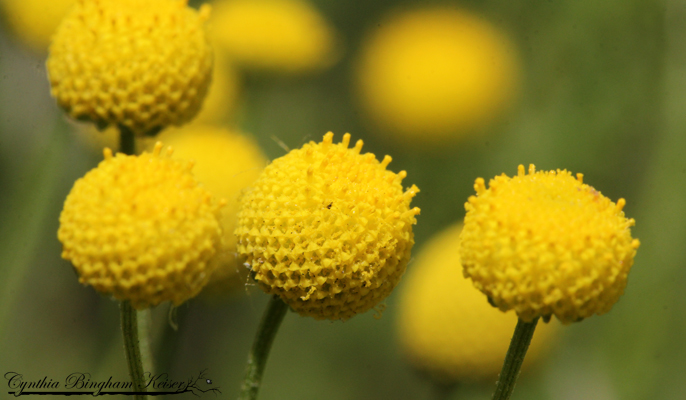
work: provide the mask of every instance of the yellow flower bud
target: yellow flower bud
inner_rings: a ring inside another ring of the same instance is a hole
[[[328,67],[339,59],[335,54],[336,47],[333,29],[323,17],[309,2],[301,0],[223,0],[217,2],[212,20],[212,30],[219,46],[229,54],[232,60],[244,67],[292,73],[307,71]]]
[[[134,308],[141,309],[169,300],[177,305],[196,295],[207,282],[216,265],[209,262],[221,246],[220,203],[214,201],[211,193],[201,186],[191,173],[192,163],[171,159],[171,149],[164,155],[160,154],[162,146],[159,142],[152,154],[145,152],[141,156],[113,155],[109,149],[105,149],[105,160],[75,183],[65,202],[60,218],[58,237],[63,246],[62,257],[72,262],[82,284],[93,286],[99,292],[111,295],[120,300],[129,300]]]
[[[333,133],[328,132],[321,143],[311,142],[272,162],[242,198],[237,230],[238,251],[246,260],[261,288],[268,293],[277,294],[298,313],[320,319],[344,320],[371,309],[387,296],[396,285],[406,268],[414,241],[412,229],[420,210],[409,203],[419,190],[415,185],[404,192],[401,183],[407,172],[394,173],[385,169],[392,159],[388,155],[380,163],[372,153],[360,154],[363,144],[360,139],[354,148],[348,148],[351,136],[345,133],[342,143],[333,144]]]
[[[203,24],[209,16],[209,5],[197,12],[187,6],[185,0],[80,0],[63,21],[53,38],[47,63],[52,95],[72,118],[94,121],[100,129],[111,124],[123,126],[139,135],[152,135],[169,125],[180,125],[194,117],[200,108],[211,80],[213,60],[212,52]]]
[[[514,309],[521,319],[528,322],[539,316],[548,317],[553,315],[566,324],[609,311],[623,293],[639,242],[631,237],[630,227],[635,224],[635,220],[626,218],[623,211],[625,200],[621,199],[615,204],[592,187],[583,183],[581,173],[575,178],[566,170],[536,172],[531,164],[528,175],[520,164],[518,175],[512,178],[502,175],[491,180],[487,190],[483,179],[477,179],[475,185],[477,196],[471,196],[465,206],[467,212],[461,237],[461,253],[465,276],[470,277],[476,287],[486,294],[494,304],[502,310]]]
[[[228,284],[227,280],[235,276],[237,272],[235,230],[239,205],[238,198],[242,191],[254,182],[267,164],[266,158],[257,144],[249,137],[221,128],[197,125],[195,123],[180,129],[167,131],[160,136],[160,140],[174,148],[175,153],[179,158],[195,161],[193,174],[203,186],[219,198],[226,198],[226,205],[223,210],[220,222],[223,230],[223,249],[217,253],[218,267],[211,276],[210,283],[217,283],[222,287]]]
[[[381,132],[396,139],[398,135],[408,143],[434,145],[458,139],[487,127],[513,100],[519,78],[518,62],[512,45],[506,36],[488,22],[467,12],[445,7],[438,7],[393,14],[378,24],[364,43],[357,67],[356,86],[362,109]]]
[[[463,275],[459,252],[459,236],[462,229],[461,224],[455,224],[432,238],[421,250],[399,290],[400,294],[398,329],[401,346],[414,367],[427,374],[436,381],[447,384],[472,381],[494,382],[500,372],[517,320],[515,313],[503,313],[488,304],[484,295],[476,289]],[[538,362],[549,347],[558,329],[557,323],[539,324],[527,354],[525,366]]]

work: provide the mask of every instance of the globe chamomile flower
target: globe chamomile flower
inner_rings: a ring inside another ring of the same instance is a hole
[[[351,136],[345,133],[342,143],[333,144],[333,133],[328,132],[321,143],[311,142],[272,162],[242,197],[237,230],[238,248],[262,289],[268,293],[277,295],[297,313],[319,319],[344,320],[371,309],[389,294],[404,273],[414,241],[412,228],[420,211],[409,204],[419,190],[414,184],[404,192],[401,183],[407,172],[394,173],[386,169],[392,158],[387,155],[380,163],[372,153],[360,154],[363,143],[360,139],[354,148],[348,148]]]
[[[0,7],[5,15],[4,21],[8,24],[14,34],[23,43],[36,52],[42,54],[47,53],[51,37],[54,33],[60,22],[70,9],[76,2],[76,0],[53,0],[49,1],[41,0],[0,0]]]
[[[226,129],[193,123],[185,127],[167,131],[160,135],[159,139],[174,148],[175,156],[196,162],[192,173],[203,186],[217,197],[225,199],[226,203],[222,210],[221,224],[223,233],[223,246],[215,258],[218,265],[211,276],[209,284],[217,285],[219,289],[229,286],[232,278],[236,276],[238,268],[236,260],[236,241],[235,230],[239,205],[238,198],[242,191],[254,182],[267,164],[267,160],[257,143],[249,137]]]
[[[317,10],[307,0],[221,0],[216,3],[212,19],[213,34],[220,48],[228,53],[232,60],[242,67],[289,73],[305,72],[328,67],[338,60],[335,34],[331,26]]]
[[[505,314],[490,306],[481,292],[474,288],[470,281],[464,278],[459,253],[459,236],[462,229],[462,224],[454,224],[433,237],[422,249],[400,288],[400,303],[398,309],[398,331],[401,347],[414,367],[438,383],[449,384],[468,382],[493,382],[498,377],[510,340],[511,333],[517,322],[517,317],[512,313]],[[539,327],[529,349],[526,364],[536,364],[550,347],[558,329],[556,324],[552,323]]]
[[[455,140],[484,129],[513,101],[519,81],[519,65],[514,48],[507,37],[489,22],[468,12],[448,7],[434,7],[393,13],[378,24],[364,42],[357,64],[355,82],[361,109],[381,132],[408,143],[434,145]]]
[[[166,126],[184,124],[196,115],[208,90],[212,74],[213,56],[204,25],[209,16],[209,6],[204,6],[197,12],[187,6],[185,0],[79,0],[60,25],[52,40],[47,66],[52,95],[72,118],[95,122],[100,129],[112,124],[127,129],[137,135],[153,135]]]
[[[461,255],[465,274],[479,290],[486,294],[492,303],[503,311],[514,309],[521,320],[529,322],[538,317],[550,318],[553,314],[564,324],[581,320],[592,315],[608,312],[623,293],[639,242],[631,236],[630,227],[635,224],[635,220],[626,218],[623,211],[625,200],[621,198],[615,203],[590,186],[583,183],[581,173],[574,177],[566,170],[536,172],[530,164],[528,175],[520,164],[517,176],[510,178],[503,174],[490,180],[488,190],[483,179],[477,179],[475,184],[476,196],[471,196],[465,206],[467,211],[461,236]]]
[[[207,282],[217,265],[210,262],[221,245],[221,201],[215,201],[211,193],[197,182],[190,171],[194,163],[171,159],[171,148],[165,154],[161,154],[162,144],[158,143],[152,153],[145,152],[139,156],[115,155],[108,149],[104,150],[105,160],[77,181],[66,199],[60,218],[58,237],[63,246],[62,257],[72,263],[82,284],[93,286],[99,292],[111,295],[120,300],[128,300],[134,308],[140,309],[170,301],[177,305],[196,295]]]

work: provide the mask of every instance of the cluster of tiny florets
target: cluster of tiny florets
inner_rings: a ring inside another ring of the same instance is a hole
[[[99,292],[111,295],[120,300],[129,300],[134,308],[143,308],[167,301],[179,304],[198,293],[207,282],[216,265],[210,262],[221,245],[220,209],[221,203],[214,201],[211,193],[201,186],[191,173],[192,163],[169,158],[171,151],[161,155],[162,144],[158,143],[153,152],[134,157],[119,153],[114,157],[109,149],[105,149],[105,160],[75,183],[65,202],[60,218],[58,237],[63,245],[62,257],[70,261],[78,274],[80,283],[92,286]]]
[[[361,154],[362,140],[349,149],[350,134],[344,135],[342,143],[333,144],[333,133],[327,133],[321,143],[311,142],[273,161],[241,199],[238,228],[238,253],[246,257],[246,264],[252,271],[261,288],[270,294],[277,294],[298,313],[320,319],[346,319],[372,308],[389,294],[404,273],[414,241],[412,229],[420,209],[410,207],[411,200],[419,190],[414,185],[404,192],[400,181],[406,176],[405,170],[397,174],[385,169],[392,159],[387,155],[381,163],[371,153]]]
[[[502,175],[491,180],[487,190],[483,179],[479,178],[475,184],[477,195],[470,197],[465,206],[467,212],[461,237],[461,253],[465,276],[470,277],[476,287],[486,294],[495,305],[503,310],[514,309],[522,320],[530,321],[539,316],[548,317],[555,315],[562,323],[569,323],[609,311],[623,293],[639,242],[632,238],[630,229],[636,221],[626,218],[623,211],[625,200],[621,198],[616,204],[589,185],[583,184],[581,173],[575,178],[566,170],[536,172],[531,164],[528,175],[520,165],[518,175],[512,178]]]
[[[64,19],[53,38],[47,65],[52,92],[58,103],[73,118],[92,121],[102,128],[111,124],[122,126],[140,135],[150,135],[169,125],[179,125],[190,120],[199,110],[210,83],[212,74],[213,54],[203,25],[209,16],[209,7],[202,7],[199,13],[188,7],[184,0],[81,0]]]

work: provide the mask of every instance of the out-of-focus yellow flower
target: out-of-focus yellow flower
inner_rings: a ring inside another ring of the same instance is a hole
[[[195,161],[193,174],[205,188],[212,192],[217,197],[226,199],[227,204],[223,209],[221,223],[224,234],[223,248],[217,256],[217,261],[220,265],[214,272],[209,283],[224,286],[235,275],[238,267],[236,261],[236,238],[234,234],[239,206],[238,197],[243,190],[254,182],[267,164],[266,158],[257,144],[249,137],[221,128],[192,124],[186,127],[165,132],[160,136],[160,140],[174,148],[176,155],[183,159]]]
[[[149,0],[142,2],[134,0],[80,0],[60,25],[53,38],[47,63],[52,95],[71,117],[95,122],[101,129],[110,124],[126,127],[138,135],[150,135],[169,125],[180,125],[194,117],[200,108],[211,80],[213,57],[204,26],[209,16],[209,6],[204,7],[198,12],[188,7],[184,0]]]
[[[531,164],[528,175],[520,164],[517,177],[509,178],[503,174],[491,180],[487,190],[483,178],[477,179],[475,185],[477,196],[471,196],[465,206],[467,212],[461,237],[461,253],[465,275],[503,311],[514,309],[521,319],[528,322],[539,316],[548,317],[554,315],[565,324],[581,320],[592,315],[608,312],[623,293],[639,242],[631,236],[630,227],[635,224],[635,220],[626,218],[623,211],[625,200],[621,198],[616,204],[589,185],[583,184],[581,173],[575,178],[566,170],[536,172]]]
[[[519,78],[518,63],[512,45],[506,37],[488,22],[467,12],[445,7],[440,7],[393,14],[379,24],[364,44],[357,67],[356,85],[362,109],[379,128],[390,135],[400,134],[411,143],[437,144],[455,139],[488,126],[512,102]]]
[[[310,3],[304,0],[220,0],[216,4],[212,19],[213,35],[222,49],[228,52],[232,60],[245,67],[292,73],[313,70],[327,67],[337,61],[335,35],[330,25]]]
[[[58,237],[63,246],[62,256],[73,264],[81,283],[92,286],[99,292],[112,295],[119,300],[129,300],[134,308],[141,309],[169,300],[177,305],[197,294],[207,282],[217,264],[209,262],[221,247],[220,204],[212,196],[190,173],[193,163],[170,159],[171,149],[164,155],[160,154],[162,145],[158,142],[152,154],[145,152],[139,156],[113,155],[109,149],[105,149],[105,160],[75,183],[65,202],[60,218]]]
[[[227,60],[227,57],[220,52],[217,51],[213,71],[212,82],[209,88],[208,93],[197,116],[192,120],[193,124],[213,124],[226,122],[232,119],[236,110],[239,100],[241,82],[238,72],[233,64]]]
[[[360,139],[354,148],[348,148],[351,136],[345,133],[342,143],[333,144],[333,133],[328,132],[321,143],[311,142],[272,162],[242,198],[237,230],[239,254],[245,257],[261,288],[268,293],[277,294],[298,313],[320,319],[344,320],[373,308],[391,292],[404,272],[414,243],[412,228],[420,209],[410,207],[411,200],[419,190],[414,185],[404,192],[401,183],[407,172],[394,173],[385,169],[392,159],[387,155],[381,163],[370,153],[360,154],[363,144]]]
[[[400,343],[414,367],[429,374],[436,381],[447,384],[471,381],[494,381],[501,369],[517,319],[513,313],[505,314],[489,305],[484,295],[476,289],[463,275],[459,252],[459,236],[462,229],[461,224],[456,224],[432,238],[421,251],[400,288],[401,292],[398,323]],[[549,347],[557,329],[555,323],[539,326],[527,354],[525,365],[535,363]]]
[[[5,14],[5,20],[12,30],[21,41],[37,52],[43,54],[47,53],[51,37],[57,28],[60,22],[77,0],[0,0],[0,4]]]

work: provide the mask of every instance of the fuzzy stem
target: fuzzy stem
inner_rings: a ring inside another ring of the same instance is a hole
[[[535,330],[539,318],[537,317],[531,322],[525,322],[519,319],[514,332],[497,384],[492,400],[505,400],[509,399],[512,393],[524,359]]]
[[[241,388],[241,394],[238,400],[253,400],[257,398],[257,394],[261,384],[262,376],[273,340],[289,307],[275,294],[270,300],[255,337],[248,359],[244,381]]]
[[[131,305],[129,301],[122,301],[120,304],[122,330],[123,334],[126,357],[134,392],[146,392],[145,379],[140,350],[139,345],[137,316],[137,312]],[[143,394],[134,394],[134,400],[146,400],[147,396]]]

